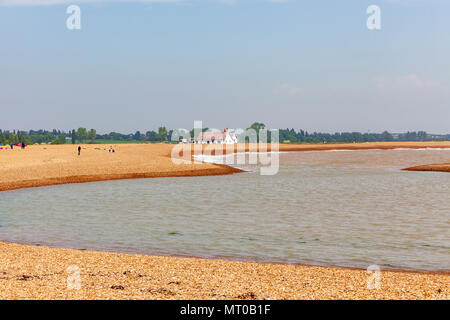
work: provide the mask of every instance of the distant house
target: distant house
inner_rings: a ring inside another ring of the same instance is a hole
[[[238,141],[236,136],[234,132],[230,132],[227,127],[223,132],[218,131],[204,132],[200,133],[195,141],[195,143],[200,144],[236,144]]]

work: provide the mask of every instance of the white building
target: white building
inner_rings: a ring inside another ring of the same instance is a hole
[[[195,141],[195,143],[202,144],[234,144],[238,143],[237,137],[236,137],[235,133],[231,132],[230,132],[227,127],[223,132],[218,131],[208,132],[201,132]]]
[[[191,139],[185,138],[180,138],[178,142],[180,144],[189,144],[191,143]]]

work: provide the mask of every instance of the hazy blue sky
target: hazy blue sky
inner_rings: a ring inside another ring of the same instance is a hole
[[[422,130],[435,133],[450,133],[450,0],[325,0],[296,1],[241,0],[127,1],[0,0],[0,129],[69,129],[81,126],[95,128],[100,132],[156,129],[160,125],[176,128],[192,128],[194,120],[203,120],[205,126],[219,128],[244,128],[254,121],[265,122],[270,128],[285,127],[315,131],[359,131],[368,132]],[[381,7],[382,31],[371,31],[366,28],[366,9],[371,3]],[[78,4],[81,8],[81,30],[66,29],[66,9],[69,4]]]

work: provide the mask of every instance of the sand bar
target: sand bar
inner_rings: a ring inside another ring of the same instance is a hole
[[[191,258],[159,257],[50,248],[7,243],[0,243],[0,299],[7,299],[445,299],[449,299],[450,274],[383,271],[379,289],[368,290],[367,285],[368,275],[365,270],[240,262]],[[57,184],[132,178],[231,174],[239,171],[225,166],[209,164],[173,164],[170,158],[173,145],[158,144],[154,145],[115,145],[116,153],[107,153],[109,146],[101,145],[84,145],[80,158],[76,153],[75,147],[71,145],[55,146],[31,146],[25,150],[0,150],[0,191]],[[450,148],[450,143],[378,143],[330,145],[280,145],[280,151],[290,151],[416,148]],[[74,265],[80,270],[81,290],[69,289],[66,284],[69,274],[66,269]]]
[[[0,151],[0,191],[43,186],[73,183],[139,178],[196,176],[219,175],[229,174],[240,172],[240,170],[226,166],[210,164],[195,163],[189,164],[174,164],[171,160],[171,151],[174,145],[162,144],[132,144],[114,145],[115,153],[108,153],[109,145],[82,145],[81,156],[77,154],[76,145],[32,145],[23,150],[19,148]]]
[[[181,164],[174,164],[171,159],[172,150],[175,145],[163,144],[128,144],[114,145],[116,152],[112,154],[108,152],[109,145],[91,145],[82,145],[81,157],[77,155],[76,146],[72,145],[41,145],[31,146],[24,150],[17,148],[13,150],[0,150],[0,191],[61,184],[136,178],[199,176],[231,174],[241,171],[227,166],[201,163]],[[336,144],[283,144],[279,146],[279,151],[305,151],[338,150],[390,149],[403,148],[450,148],[450,142],[382,142],[380,143]],[[216,154],[215,146],[203,146],[204,152],[211,154]],[[220,152],[236,152],[240,146],[235,146],[229,150],[225,148]],[[249,151],[253,148],[246,145],[241,150]]]
[[[447,163],[443,164],[434,164],[417,166],[404,169],[404,170],[409,171],[418,171],[441,172],[450,172],[450,163]]]

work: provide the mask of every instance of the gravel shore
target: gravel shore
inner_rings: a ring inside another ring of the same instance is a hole
[[[450,275],[442,274],[381,271],[379,289],[367,289],[367,283],[373,276],[364,270],[242,262],[191,258],[159,257],[38,247],[4,243],[0,243],[0,299],[247,299],[417,299],[449,299]]]

